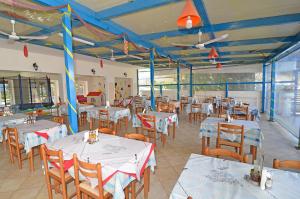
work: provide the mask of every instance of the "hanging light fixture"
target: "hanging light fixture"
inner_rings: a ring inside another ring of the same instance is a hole
[[[218,57],[219,57],[219,56],[215,48],[213,47],[212,47],[209,53],[208,58],[210,59],[214,59]]]
[[[216,66],[217,69],[220,70],[222,69],[222,64],[221,63],[217,63]]]
[[[185,28],[190,29],[193,27],[200,25],[201,21],[201,19],[192,1],[193,0],[186,0],[186,3],[184,8],[181,14],[178,18],[177,20],[177,24],[179,28]]]

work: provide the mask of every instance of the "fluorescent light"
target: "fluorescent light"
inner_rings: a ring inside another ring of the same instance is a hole
[[[75,41],[86,44],[91,46],[95,46],[95,43],[89,41],[76,37],[72,37],[74,41]],[[59,35],[59,36],[63,37],[63,34],[62,33],[58,33]]]

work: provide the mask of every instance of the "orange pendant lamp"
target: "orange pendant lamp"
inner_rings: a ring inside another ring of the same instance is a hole
[[[184,8],[181,14],[178,18],[177,20],[177,24],[179,28],[185,28],[190,29],[193,27],[200,25],[201,21],[201,19],[192,1],[193,0],[186,0],[186,3]]]
[[[213,47],[212,47],[209,53],[208,58],[210,59],[214,59],[218,57],[219,57],[219,56],[215,48]]]
[[[217,63],[216,66],[217,69],[220,70],[222,69],[222,64],[221,63]]]

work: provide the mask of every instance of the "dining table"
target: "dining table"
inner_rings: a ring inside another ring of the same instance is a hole
[[[155,123],[157,132],[162,134],[163,138],[163,145],[165,145],[166,139],[166,135],[168,135],[169,134],[171,125],[173,126],[173,139],[175,139],[176,129],[176,128],[178,125],[178,115],[175,113],[158,112],[154,111],[149,111],[144,114],[148,115],[155,116],[156,121]],[[142,113],[138,114],[134,114],[132,118],[133,127],[135,128],[139,128],[142,127],[141,114]]]
[[[253,162],[256,158],[257,152],[257,147],[261,148],[263,139],[264,137],[262,132],[260,126],[257,121],[241,120],[234,120],[230,122],[230,124],[239,125],[243,125],[244,127],[244,144],[246,144],[250,145],[250,153],[251,151]],[[201,122],[200,129],[200,137],[202,140],[202,153],[204,153],[205,146],[209,146],[210,140],[210,138],[217,138],[218,134],[218,123],[227,123],[224,118],[211,117],[207,117],[204,121]],[[221,133],[221,138],[227,139],[224,137],[222,137],[226,134],[222,134]]]
[[[258,184],[251,181],[244,175],[249,175],[250,171],[254,166],[250,164],[227,160],[195,154],[191,154],[178,179],[169,197],[171,199],[186,199],[190,197],[194,199],[300,199],[300,173],[293,172],[264,167],[272,176],[272,184],[271,188],[267,188],[263,191]]]
[[[2,132],[3,128],[5,128],[9,125],[16,124],[20,124],[24,123],[26,119],[28,116],[26,114],[22,113],[17,113],[12,115],[6,116],[0,116],[0,142],[4,141],[3,140],[3,139],[7,139],[3,137],[3,133]]]
[[[90,122],[90,127],[91,129],[93,125],[93,121],[100,119],[99,116],[99,110],[108,110],[109,114],[109,118],[114,124],[114,128],[117,132],[117,125],[120,119],[125,118],[126,120],[126,127],[128,124],[128,122],[131,118],[131,113],[129,108],[117,107],[113,107],[101,106],[99,107],[93,107],[86,110],[87,114],[87,118]]]
[[[24,145],[24,148],[26,152],[29,156],[33,156],[33,148],[41,145],[45,143],[49,143],[67,136],[67,126],[64,124],[62,124],[47,120],[38,120],[36,121],[31,123],[13,124],[8,125],[9,128],[16,128],[18,132],[19,139],[19,143]],[[33,172],[34,169],[33,157],[32,159],[31,157],[30,168]]]
[[[212,114],[213,114],[214,110],[213,108],[213,104],[211,103],[201,103],[201,107],[200,111],[199,108],[195,108],[191,109],[191,107],[192,103],[190,103],[186,105],[185,108],[187,114],[192,113],[190,112],[195,113],[196,113],[200,112],[207,115],[208,116]]]
[[[80,113],[85,112],[89,109],[95,107],[94,105],[90,104],[83,104],[77,103],[77,105],[76,110],[78,115],[80,115]],[[68,115],[68,108],[67,104],[62,104],[64,105],[60,105],[59,108],[59,115]]]
[[[84,142],[84,134],[89,131],[85,131],[72,135],[68,136],[54,142],[46,144],[47,148],[54,150],[62,150],[63,154],[64,160],[70,160],[73,158],[73,154],[77,154],[77,156],[80,160],[95,164],[100,163],[101,164],[103,185],[104,190],[112,194],[115,199],[121,199],[125,198],[124,188],[132,181],[135,180],[141,181],[142,175],[145,184],[146,194],[148,194],[150,177],[150,170],[154,171],[156,164],[154,149],[154,145],[152,143],[144,142],[117,136],[99,133],[97,142],[90,144],[88,142]],[[98,185],[98,179],[88,179],[93,188]],[[74,177],[74,169],[73,165],[69,165],[69,168],[66,168],[72,177]]]

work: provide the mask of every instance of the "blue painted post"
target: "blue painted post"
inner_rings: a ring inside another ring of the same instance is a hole
[[[181,100],[180,99],[180,64],[178,64],[177,69],[177,101]]]
[[[261,103],[261,112],[264,113],[265,111],[265,92],[266,90],[265,91],[266,82],[265,84],[266,80],[266,65],[267,64],[263,63],[262,78],[262,88]]]
[[[270,116],[269,120],[272,121],[274,121],[274,115],[275,111],[274,113],[275,103],[275,85],[276,87],[275,80],[276,82],[275,77],[276,79],[275,63],[276,62],[272,61],[271,68],[271,97],[270,101],[271,99],[270,106]]]
[[[229,90],[228,86],[228,82],[226,80],[225,89],[225,98],[229,97],[228,96],[228,90]]]
[[[139,70],[137,68],[137,95],[139,95]]]
[[[68,8],[64,13],[62,19],[63,35],[64,47],[65,69],[66,73],[67,95],[68,110],[69,126],[71,133],[73,134],[78,132],[78,122],[77,113],[76,92],[75,84],[74,71],[74,65],[73,54],[72,41],[72,37],[71,12],[71,8],[68,4]]]
[[[190,69],[190,83],[189,81],[190,85],[190,97],[193,97],[193,73],[192,72],[193,68],[191,64]]]
[[[150,92],[152,93],[150,93],[151,97],[151,104],[152,110],[155,110],[155,104],[154,89],[154,49],[150,50],[150,76],[151,88]]]
[[[160,91],[160,96],[163,96],[163,89],[162,85],[159,85]]]

